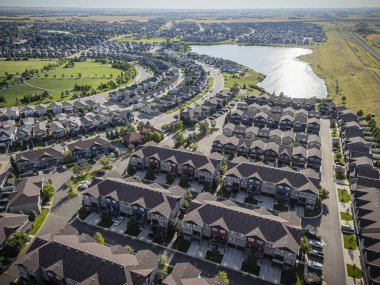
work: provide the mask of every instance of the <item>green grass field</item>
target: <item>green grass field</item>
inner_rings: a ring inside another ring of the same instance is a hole
[[[343,234],[344,248],[354,250],[357,248],[356,237],[354,234]]]
[[[20,74],[26,70],[24,69],[40,69],[45,65],[52,64],[56,64],[57,62],[53,60],[37,60],[32,59],[28,60],[13,61],[0,60],[0,75],[4,75],[5,73],[12,74],[16,74],[17,72]]]
[[[250,69],[242,76],[240,76],[240,75],[236,73],[236,74],[224,72],[221,73],[224,79],[224,90],[228,91],[230,88],[237,84],[238,85],[242,88],[243,88],[245,84],[247,88],[251,85],[257,84],[257,83],[262,81],[264,79],[264,75],[255,71],[251,69]]]
[[[328,40],[324,43],[310,47],[314,52],[308,55],[299,57],[300,59],[310,63],[313,70],[319,77],[325,81],[327,88],[329,97],[339,104],[346,103],[347,106],[355,111],[362,109],[365,113],[372,113],[377,114],[377,122],[380,122],[380,108],[378,108],[380,101],[378,94],[380,83],[380,63],[375,61],[373,57],[354,41],[350,39],[348,34],[344,31],[342,26],[338,26],[335,24],[324,24],[325,29]],[[343,100],[345,96],[346,100]]]
[[[341,220],[349,221],[353,221],[351,220],[353,219],[351,214],[344,212],[340,212]]]
[[[54,101],[63,101],[72,99],[71,95],[61,98],[61,91],[72,91],[75,84],[82,85],[89,85],[99,93],[107,91],[98,89],[98,86],[102,83],[106,83],[120,75],[123,71],[119,69],[112,68],[111,64],[103,64],[92,61],[88,61],[84,62],[76,62],[74,68],[65,68],[62,65],[53,70],[44,73],[40,73],[38,77],[34,77],[23,83],[11,86],[7,89],[0,90],[0,95],[4,97],[6,102],[0,102],[0,107],[11,106],[17,105],[17,98],[19,99],[28,94],[39,94],[46,90],[51,97],[41,101],[30,102],[30,104],[48,103]],[[2,65],[7,66],[8,61],[1,61],[0,66]],[[29,65],[29,61],[23,61],[28,65]],[[16,66],[11,68],[15,71]],[[23,105],[20,101],[18,105]],[[20,62],[17,62],[18,68]],[[24,72],[25,68],[20,70]],[[131,79],[128,83],[132,81]]]
[[[348,276],[353,278],[360,279],[363,277],[363,273],[361,269],[358,267],[351,264],[346,264],[347,272]]]
[[[41,227],[43,224],[49,212],[49,209],[45,208],[44,207],[41,211],[41,212],[33,222],[32,224],[32,228],[30,232],[28,233],[31,235],[35,235]]]
[[[337,190],[338,192],[338,198],[339,202],[348,203],[350,202],[351,198],[349,192],[347,190],[338,188]]]

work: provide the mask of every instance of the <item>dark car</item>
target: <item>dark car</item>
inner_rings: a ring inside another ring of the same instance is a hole
[[[320,251],[315,250],[311,250],[308,254],[308,256],[309,258],[318,260],[323,261],[324,259],[324,253]]]

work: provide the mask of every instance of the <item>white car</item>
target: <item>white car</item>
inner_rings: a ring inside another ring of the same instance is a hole
[[[83,189],[87,189],[88,188],[88,184],[84,182],[83,182],[79,184],[78,187]]]
[[[117,226],[118,226],[123,222],[124,218],[123,217],[119,217],[115,219],[117,220],[114,221],[114,225]]]
[[[38,171],[38,174],[39,176],[44,174],[43,173],[42,171]]]
[[[308,261],[307,265],[311,268],[313,269],[322,271],[323,269],[323,264],[322,264],[318,262],[312,261]]]
[[[319,241],[310,239],[309,241],[308,241],[311,246],[315,248],[322,249],[323,249],[323,244]]]

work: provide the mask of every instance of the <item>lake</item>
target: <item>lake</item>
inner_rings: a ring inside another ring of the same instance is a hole
[[[267,76],[259,85],[264,88],[270,93],[274,92],[278,94],[281,92],[290,97],[297,98],[308,98],[312,97],[323,98],[327,96],[327,90],[324,81],[317,76],[312,70],[308,63],[301,61],[297,57],[311,53],[312,50],[304,48],[282,47],[254,46],[224,45],[201,45],[197,46],[191,46],[192,51],[197,53],[231,60],[248,67]]]

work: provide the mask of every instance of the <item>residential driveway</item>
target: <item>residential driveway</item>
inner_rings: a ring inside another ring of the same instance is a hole
[[[245,199],[247,195],[246,196],[246,192],[240,191],[239,191],[234,198],[230,197],[230,201],[231,200],[235,202],[244,203]]]
[[[197,257],[202,258],[204,257],[208,249],[208,245],[207,241],[201,241],[201,243],[198,242],[200,241],[193,240],[187,252],[189,255]]]
[[[93,212],[89,214],[84,221],[86,223],[90,225],[97,225],[99,223],[101,219],[100,215],[97,212]]]
[[[294,212],[301,218],[305,217],[304,216],[304,212],[305,210],[303,206],[297,205],[296,204]]]
[[[141,231],[137,237],[137,239],[144,241],[147,241],[148,240],[148,236],[151,231],[151,225],[147,224],[148,225],[145,225],[143,230]]]
[[[258,201],[257,206],[261,207],[265,207],[266,209],[273,210],[274,202],[275,202],[274,198],[269,197],[265,196],[260,196]]]
[[[281,280],[281,274],[282,270],[280,265],[272,264],[272,261],[264,258],[261,263],[260,273],[259,277],[264,280],[275,284],[279,284]]]
[[[138,170],[133,176],[135,177],[139,177],[140,179],[144,179],[145,177],[145,171]]]
[[[221,263],[224,266],[236,269],[236,270],[240,270],[243,262],[244,260],[244,252],[240,250],[230,248],[226,248],[225,252],[224,253],[223,259]]]
[[[194,181],[189,183],[191,184],[190,185],[189,190],[196,193],[201,193],[203,191],[204,185],[198,182]]]
[[[110,228],[111,231],[121,234],[124,234],[125,230],[126,232],[127,227],[128,219],[124,217],[124,218],[121,224],[117,226],[116,225],[112,225]]]
[[[162,184],[166,185],[167,184],[166,181],[166,174],[161,173],[159,174],[158,175],[155,180],[156,183],[161,184]]]

